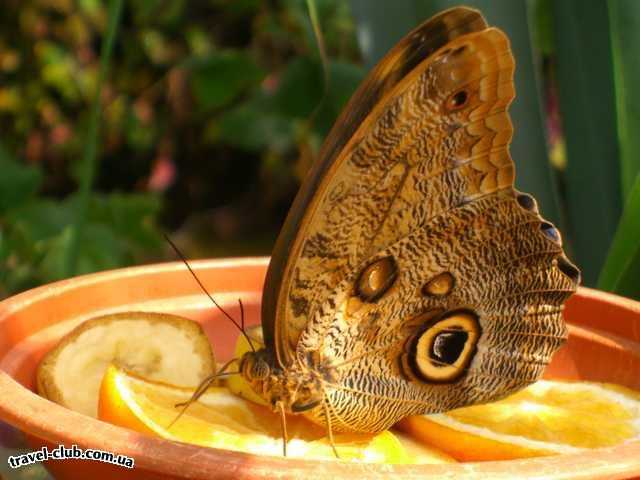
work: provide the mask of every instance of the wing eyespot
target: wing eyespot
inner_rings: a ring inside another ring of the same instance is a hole
[[[516,197],[517,203],[525,210],[533,212],[538,212],[537,204],[535,200],[532,196],[525,193],[519,193]]]
[[[469,93],[465,90],[460,90],[450,95],[446,102],[446,109],[450,112],[456,111],[463,108],[467,105],[469,98]]]
[[[365,267],[360,274],[356,283],[356,293],[364,302],[373,302],[377,300],[389,290],[395,281],[398,273],[397,265],[393,257],[389,256],[377,260]]]
[[[474,356],[481,331],[477,317],[473,313],[466,311],[458,311],[441,318],[434,323],[427,324],[423,331],[412,340],[407,365],[416,377],[428,383],[447,383],[455,381],[463,375]]]
[[[435,276],[425,283],[421,289],[422,295],[427,296],[441,297],[449,294],[455,285],[455,280],[452,274],[448,272],[444,272]]]
[[[562,245],[562,240],[559,231],[555,227],[555,226],[548,222],[542,221],[540,225],[540,229],[545,236],[547,238],[557,245]]]
[[[572,280],[575,285],[579,285],[581,281],[581,274],[579,269],[565,258],[564,256],[557,257],[557,267],[561,272]]]

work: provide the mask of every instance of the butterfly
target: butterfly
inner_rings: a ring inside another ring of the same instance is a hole
[[[514,189],[514,165],[508,150],[513,130],[507,109],[514,98],[514,61],[507,36],[500,29],[489,27],[479,11],[461,7],[444,11],[410,32],[381,60],[356,91],[332,129],[295,200],[276,243],[266,278],[262,302],[264,348],[246,353],[239,361],[239,373],[277,412],[302,414],[327,428],[330,440],[334,432],[380,432],[406,416],[437,412],[498,399],[539,379],[554,353],[568,337],[562,317],[563,304],[579,285],[580,272],[565,256],[559,231],[540,216],[535,199]]]

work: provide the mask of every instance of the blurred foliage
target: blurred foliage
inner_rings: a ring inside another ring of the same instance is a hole
[[[607,290],[614,291],[620,294],[639,298],[640,260],[640,226],[640,175],[638,175],[635,183],[628,196],[621,220],[607,257],[607,260],[600,274],[599,287]]]
[[[594,285],[607,255],[607,250],[614,236],[621,213],[620,151],[617,133],[615,96],[610,29],[607,22],[607,2],[592,2],[586,9],[582,0],[567,0],[556,2],[545,0],[552,18],[555,54],[553,69],[557,79],[559,103],[567,149],[566,180],[566,208],[568,215],[568,231],[573,244],[575,261],[580,265],[584,281],[589,285]],[[593,96],[597,92],[597,101]]]
[[[109,0],[107,25],[101,45],[99,70],[91,104],[87,130],[83,138],[84,150],[79,172],[79,184],[74,221],[63,241],[57,248],[62,252],[62,277],[70,277],[77,273],[80,261],[79,248],[80,244],[89,240],[86,229],[87,214],[89,210],[98,162],[99,138],[102,113],[101,98],[104,84],[108,74],[115,41],[117,36],[124,0]]]
[[[22,164],[11,158],[3,148],[0,153],[0,216],[2,227],[0,234],[0,293],[6,294],[64,277],[66,270],[63,252],[68,244],[75,213],[77,209],[77,195],[70,195],[60,201],[36,195],[43,183],[43,176],[37,167]],[[76,251],[78,274],[112,268],[132,263],[149,249],[158,251],[161,246],[160,238],[153,221],[160,211],[159,196],[148,194],[96,193],[91,196],[84,231],[84,236]]]
[[[267,254],[298,186],[331,125],[364,74],[347,5],[337,0],[316,2],[318,17],[327,48],[329,85],[325,87],[324,74],[306,4],[302,1],[214,0],[193,4],[180,0],[126,1],[109,73],[100,91],[102,128],[98,150],[99,163],[78,248],[73,248],[78,273],[173,257],[162,241],[160,230],[170,231],[189,257],[219,254]],[[108,19],[108,2],[101,0],[8,0],[0,9],[0,201],[0,296],[65,277],[64,250],[70,246],[77,213],[83,210],[77,191],[83,176],[83,153],[91,141],[88,130],[92,102],[98,82],[100,54]]]
[[[100,53],[108,23],[108,0],[5,0],[0,8],[0,238],[0,296],[66,276],[62,251],[69,246],[80,211],[85,226],[75,253],[78,273],[173,257],[159,234],[167,230],[189,258],[218,255],[267,254],[297,189],[335,119],[366,72],[360,59],[360,47],[368,69],[406,32],[438,10],[460,4],[453,0],[395,0],[392,10],[380,0],[314,0],[317,22],[310,21],[309,2],[302,0],[210,0],[199,2],[180,0],[148,0],[125,2],[108,74],[99,92]],[[512,150],[518,169],[518,186],[537,195],[544,215],[561,225],[568,251],[585,273],[586,283],[640,298],[640,242],[638,230],[638,140],[636,136],[640,97],[636,94],[639,4],[634,0],[598,0],[591,2],[540,0],[470,0],[466,3],[481,9],[489,21],[508,32],[518,64],[516,71],[517,97],[512,109],[516,129]],[[100,99],[100,135],[90,135],[92,99]],[[95,180],[86,177],[86,159],[93,145],[97,148]],[[80,183],[92,185],[91,194],[83,200]]]
[[[625,198],[629,195],[636,179],[640,173],[640,112],[640,90],[636,87],[640,82],[640,63],[638,59],[638,50],[635,46],[640,45],[640,4],[634,0],[610,0],[607,5],[610,17],[615,82],[616,86],[618,133],[620,139],[621,179]]]
[[[620,150],[620,179],[624,209],[605,263],[598,280],[598,287],[640,299],[640,134],[640,93],[636,87],[640,81],[640,62],[638,62],[638,51],[640,47],[640,3],[630,0],[611,0],[607,3],[610,20],[615,87],[618,135]]]

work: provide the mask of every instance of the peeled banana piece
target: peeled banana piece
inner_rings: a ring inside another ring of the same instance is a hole
[[[215,370],[215,359],[208,339],[198,322],[174,315],[144,312],[127,312],[97,317],[87,320],[63,337],[57,346],[44,357],[37,370],[37,388],[40,395],[75,411],[96,417],[100,383],[107,366],[111,363],[150,379],[184,387],[195,387]]]

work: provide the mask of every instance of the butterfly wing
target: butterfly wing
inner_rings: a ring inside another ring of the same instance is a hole
[[[334,177],[335,165],[345,161],[343,151],[360,125],[387,94],[419,64],[452,39],[468,33],[485,29],[488,24],[477,10],[466,8],[455,8],[443,12],[421,25],[405,36],[370,73],[354,94],[333,127],[324,143],[317,162],[313,166],[293,203],[275,246],[266,278],[262,303],[262,322],[265,344],[276,353],[276,359],[281,366],[291,365],[299,336],[307,324],[308,314],[306,302],[291,296],[292,277],[295,273],[304,241],[308,236],[310,222],[316,217],[316,209],[320,208],[320,192],[327,192],[329,180]],[[344,264],[349,261],[349,255],[335,257],[335,262]],[[330,267],[317,264],[317,269],[320,273]],[[330,281],[329,289],[336,281]]]
[[[567,334],[561,315],[563,302],[575,290],[580,275],[563,253],[559,231],[540,217],[534,199],[513,189],[514,167],[508,151],[512,128],[507,109],[514,96],[513,76],[514,64],[507,37],[500,31],[486,26],[477,12],[462,7],[445,12],[414,31],[383,59],[356,94],[322,150],[322,156],[298,198],[277,247],[267,279],[263,315],[267,345],[274,345],[280,365],[286,368],[294,362],[322,373],[327,408],[318,408],[306,414],[325,424],[328,411],[335,429],[377,431],[410,414],[439,411],[497,398],[536,380]],[[437,31],[437,41],[425,35]]]

